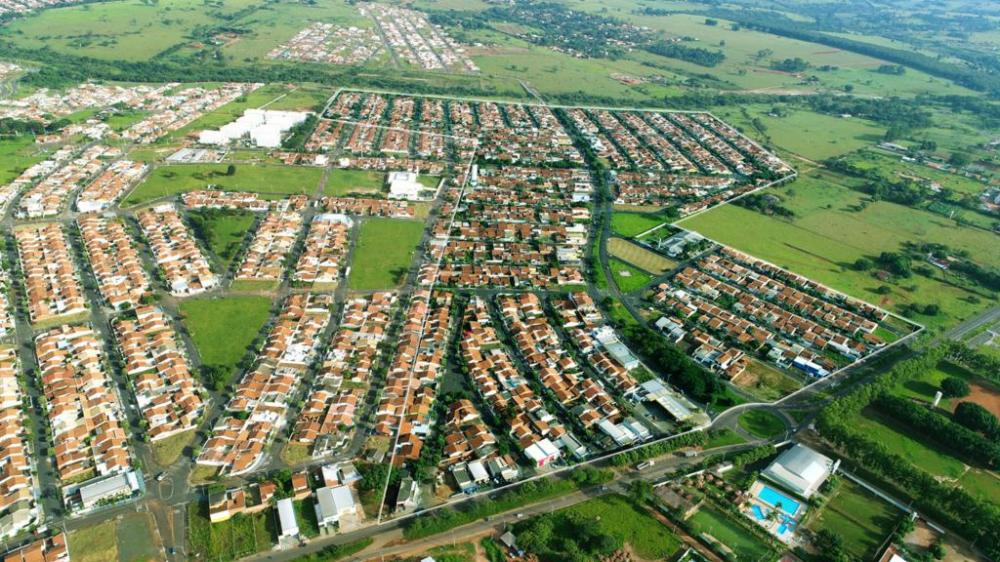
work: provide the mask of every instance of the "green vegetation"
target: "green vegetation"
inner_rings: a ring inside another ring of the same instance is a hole
[[[294,562],[333,562],[347,557],[362,551],[372,544],[373,539],[367,538],[347,543],[327,547],[316,553],[311,554],[296,558]]]
[[[668,558],[680,548],[681,542],[670,530],[648,514],[644,508],[637,506],[623,496],[612,495],[598,498],[517,524],[515,530],[519,546],[545,560],[568,561],[581,559],[572,557],[569,553],[590,554],[589,559],[596,559],[610,554],[625,544],[631,546],[638,556],[648,560]]]
[[[809,528],[815,531],[825,529],[843,538],[842,549],[854,559],[872,559],[895,525],[902,513],[890,504],[871,494],[850,480],[842,479],[836,490],[817,516],[809,522]]]
[[[372,218],[362,221],[348,279],[349,287],[354,290],[372,290],[393,288],[401,283],[416,253],[416,247],[422,236],[424,225],[420,221],[376,218]]]
[[[740,427],[754,436],[763,439],[768,439],[778,435],[786,430],[785,424],[781,418],[769,411],[765,410],[750,410],[740,415],[738,419],[738,423]]]
[[[703,445],[704,449],[709,449],[733,445],[742,444],[747,441],[734,431],[730,429],[724,429],[720,430],[714,430],[709,433],[708,439]]]
[[[14,138],[4,138],[0,145],[0,185],[7,184],[30,166],[44,159],[44,154],[35,147],[33,136],[25,134]]]
[[[256,216],[253,212],[230,209],[217,209],[207,208],[187,211],[187,218],[192,227],[193,233],[199,238],[215,257],[222,270],[228,270],[237,256],[246,234],[254,223]]]
[[[150,513],[139,513],[123,514],[117,522],[117,529],[116,536],[118,547],[118,560],[132,562],[138,562],[156,560],[162,552],[153,517]]]
[[[234,174],[228,174],[228,164],[183,164],[157,167],[123,202],[123,206],[130,206],[191,191],[212,188],[230,191],[253,192],[260,194],[265,199],[279,199],[295,194],[313,195],[324,172],[319,168],[303,166],[261,165],[236,164]]]
[[[206,386],[219,390],[236,374],[238,366],[268,318],[271,302],[268,298],[252,296],[239,296],[214,299],[189,299],[180,303],[179,308],[185,327],[198,351],[203,367]]]
[[[642,270],[617,259],[612,258],[608,263],[614,277],[615,282],[622,292],[632,292],[640,289],[646,285],[652,280],[652,276]]]
[[[774,554],[771,548],[721,512],[709,507],[701,507],[686,523],[694,532],[696,536],[704,533],[710,535],[735,553],[738,560],[763,560]]]
[[[404,528],[403,535],[406,540],[413,540],[428,537],[471,522],[525,505],[549,499],[580,489],[607,482],[613,475],[609,472],[586,467],[572,471],[566,480],[550,478],[527,482],[510,491],[503,493],[498,499],[483,499],[473,502],[470,506],[457,509],[439,510],[428,516],[410,519]]]
[[[74,553],[74,560],[80,560],[84,562],[104,562],[118,559],[118,545],[116,539],[116,522],[112,520],[102,522],[95,525],[74,531],[68,535],[68,549]]]
[[[194,556],[207,560],[230,561],[262,551],[271,547],[276,535],[272,519],[267,510],[251,515],[238,514],[226,521],[212,524],[208,517],[208,506],[206,501],[195,501],[188,503],[187,510],[188,543]]]
[[[659,254],[632,242],[619,238],[614,237],[607,240],[607,250],[609,254],[646,271],[659,275],[676,267],[677,263]]]
[[[648,230],[664,223],[665,219],[661,216],[637,213],[616,212],[612,214],[612,231],[616,234],[626,238],[634,237]]]
[[[754,358],[750,363],[745,372],[735,381],[736,385],[761,401],[774,401],[799,389],[804,385],[788,374],[774,367]]]
[[[311,498],[293,502],[296,520],[301,534],[307,538],[313,538],[319,535],[319,527],[315,507],[316,504],[314,499]]]
[[[185,447],[191,444],[195,436],[195,431],[191,430],[180,433],[155,441],[151,443],[151,449],[154,461],[161,467],[169,467],[178,459],[183,452]]]
[[[771,217],[732,205],[725,205],[682,222],[683,226],[864,300],[898,312],[937,329],[964,320],[985,308],[990,297],[986,291],[958,283],[955,277],[931,267],[909,277],[884,279],[875,271],[858,271],[853,265],[860,258],[874,259],[884,252],[897,252],[913,241],[935,242],[967,250],[987,266],[1000,267],[1000,257],[994,250],[995,236],[987,232],[960,226],[951,221],[924,211],[884,201],[867,202],[867,197],[851,188],[859,184],[855,179],[820,170],[804,174],[799,180],[775,190],[796,217],[792,220]],[[931,303],[937,308],[932,315],[922,313]]]
[[[342,196],[355,193],[376,193],[381,192],[385,184],[385,174],[380,172],[364,170],[336,169],[330,171],[324,190],[324,194],[330,196]]]

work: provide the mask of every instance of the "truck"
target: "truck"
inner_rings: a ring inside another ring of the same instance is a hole
[[[636,468],[637,471],[641,471],[651,467],[656,463],[652,460],[648,460],[637,465]]]

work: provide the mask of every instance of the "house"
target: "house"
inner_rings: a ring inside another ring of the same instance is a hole
[[[459,490],[466,494],[474,494],[478,489],[478,487],[472,478],[465,462],[451,466],[451,472],[453,477]]]
[[[416,509],[420,504],[420,491],[419,484],[410,477],[402,478],[397,495],[395,511],[400,511]]]
[[[552,442],[547,438],[543,438],[524,449],[525,456],[537,467],[542,467],[559,458],[561,453]]]
[[[299,536],[299,529],[297,523],[293,501],[290,497],[278,501],[277,506],[280,528],[280,538],[291,537]]]
[[[339,523],[342,516],[357,512],[351,490],[345,486],[321,487],[316,492],[316,503],[315,507],[318,524],[323,527]]]
[[[782,486],[794,493],[807,499],[812,496],[839,465],[839,461],[834,461],[828,457],[801,444],[797,444],[780,454],[760,475]]]

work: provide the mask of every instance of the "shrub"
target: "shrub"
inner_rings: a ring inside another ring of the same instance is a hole
[[[970,388],[968,384],[964,379],[956,377],[950,377],[943,380],[941,384],[941,390],[944,396],[954,398],[967,396],[970,392]]]

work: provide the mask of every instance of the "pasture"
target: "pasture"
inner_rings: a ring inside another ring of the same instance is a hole
[[[123,206],[130,206],[191,191],[210,188],[230,191],[253,192],[258,193],[265,199],[279,199],[295,194],[314,194],[324,171],[318,168],[299,166],[236,164],[233,175],[227,175],[227,164],[186,164],[164,166],[154,169],[139,186],[134,189],[123,201]]]
[[[423,233],[424,225],[421,221],[394,219],[370,218],[362,221],[348,279],[349,289],[361,291],[390,289],[398,286],[402,281],[416,254],[416,247]]]

